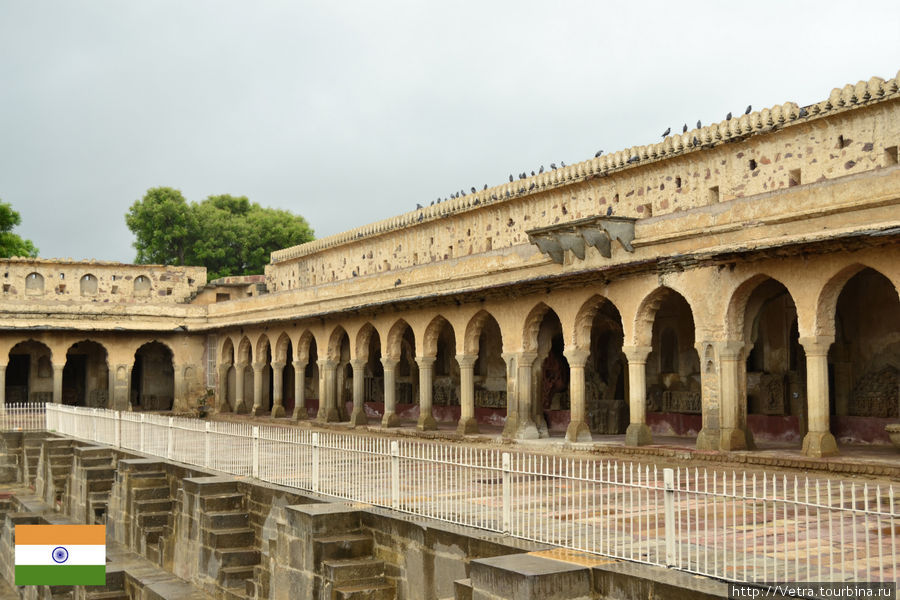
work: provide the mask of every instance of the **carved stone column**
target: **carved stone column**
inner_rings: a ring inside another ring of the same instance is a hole
[[[294,368],[295,402],[294,410],[292,416],[293,420],[299,420],[308,418],[305,402],[305,369],[307,360],[297,360],[292,363]]]
[[[262,405],[263,395],[263,373],[266,363],[264,362],[257,362],[252,364],[253,374],[253,404],[251,412],[252,415],[257,416],[261,415],[265,410]]]
[[[416,361],[419,368],[419,415],[416,428],[420,431],[433,430],[437,429],[437,425],[432,413],[433,399],[433,368],[436,357],[424,356],[416,357]]]
[[[5,376],[6,372],[7,364],[0,364],[0,405],[5,405],[6,401],[5,394]],[[54,402],[56,402],[56,397],[54,394]],[[60,379],[60,391],[61,389],[61,377]],[[55,378],[54,383],[55,385]],[[60,397],[61,399],[61,392]]]
[[[566,439],[571,442],[591,442],[592,438],[590,430],[586,422],[585,365],[589,355],[588,350],[574,348],[565,351],[564,355],[569,364],[570,370],[569,384],[570,404],[570,421],[566,433]]]
[[[652,441],[651,433],[646,423],[646,360],[652,349],[650,346],[623,346],[623,351],[628,362],[630,423],[626,432],[625,444],[631,446],[649,445]]]
[[[747,424],[747,406],[744,377],[744,367],[746,359],[744,352],[744,343],[740,341],[728,341],[719,344],[720,383],[721,391],[720,414],[721,423],[720,438],[720,449],[726,451],[752,449],[754,445]]]
[[[317,420],[324,422],[337,422],[340,420],[336,402],[336,375],[337,361],[325,359],[317,362],[320,373],[320,402]]]
[[[518,379],[517,354],[513,353],[502,353],[501,356],[506,363],[507,371],[506,375],[507,385],[507,394],[506,398],[507,416],[502,433],[502,437],[508,439],[514,438],[519,424],[517,396],[518,398],[517,387]]]
[[[522,352],[517,354],[517,398],[519,423],[514,437],[521,439],[537,439],[541,437],[540,432],[533,418],[533,388],[532,384],[533,376],[533,365],[537,356],[537,352]]]
[[[836,441],[830,430],[828,368],[827,359],[829,349],[834,340],[833,336],[800,337],[799,342],[803,347],[806,355],[807,367],[807,393],[809,430],[803,441],[803,453],[808,456],[819,457],[837,455],[838,451]]]
[[[272,362],[273,382],[273,405],[271,415],[274,418],[285,417],[285,410],[283,406],[283,373],[285,366],[285,362],[276,361]]]
[[[455,356],[460,368],[460,402],[461,412],[457,432],[461,435],[478,433],[478,426],[475,418],[474,395],[474,365],[477,359],[477,355],[472,355],[460,354]]]
[[[697,436],[696,447],[703,450],[718,450],[720,446],[721,428],[720,421],[721,375],[722,371],[717,350],[720,342],[707,340],[695,342],[695,348],[700,359],[702,427]]]
[[[351,426],[356,427],[366,425],[368,421],[365,411],[364,401],[365,385],[364,372],[367,359],[357,358],[350,361],[353,372],[353,408],[350,419]]]
[[[381,361],[383,366],[384,376],[384,414],[382,420],[382,427],[400,427],[400,420],[396,412],[396,392],[395,369],[399,362],[396,358],[382,357]]]
[[[244,380],[247,363],[240,362],[236,364],[235,407],[233,412],[240,414],[247,413],[249,408],[245,406],[244,389]]]
[[[52,366],[53,368],[53,389],[52,396],[54,404],[61,404],[63,400],[62,398],[63,382],[63,375],[65,364],[54,363]],[[0,392],[5,396],[5,371],[6,365],[2,365],[2,374],[0,374]]]

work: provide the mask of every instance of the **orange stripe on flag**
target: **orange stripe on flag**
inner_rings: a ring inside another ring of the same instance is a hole
[[[14,532],[16,545],[105,545],[105,525],[30,525],[20,524],[15,526]]]

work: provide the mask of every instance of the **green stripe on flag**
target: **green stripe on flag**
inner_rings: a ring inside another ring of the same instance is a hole
[[[106,585],[105,565],[15,565],[15,586],[28,585]]]

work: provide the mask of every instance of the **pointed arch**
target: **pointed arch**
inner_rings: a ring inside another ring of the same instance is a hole
[[[142,410],[171,410],[174,402],[174,353],[169,346],[157,340],[153,340],[143,344],[135,350],[131,376],[130,395],[132,405]]]
[[[268,337],[264,332],[257,338],[256,349],[254,356],[256,360],[265,360],[267,356],[268,352],[270,352],[272,348]]]
[[[380,349],[380,337],[374,326],[367,321],[360,329],[356,337],[355,356],[361,359],[365,359],[369,358],[369,354],[370,342],[373,338],[378,340]]]
[[[389,331],[387,338],[387,343],[385,355],[396,360],[400,358],[402,341],[407,329],[412,329],[410,325],[402,318],[396,321]],[[414,332],[410,331],[412,335],[414,341]]]
[[[900,292],[896,284],[881,271],[862,263],[854,263],[841,269],[830,278],[823,286],[817,297],[815,317],[815,334],[822,336],[835,336],[835,322],[834,318],[837,308],[838,299],[849,280],[865,269],[870,269],[882,276],[892,283],[895,292]]]
[[[421,355],[432,357],[436,356],[438,349],[438,339],[445,327],[449,327],[452,333],[453,327],[446,318],[439,314],[431,320],[425,330],[423,337]]]
[[[245,335],[239,343],[238,350],[237,362],[243,364],[251,364],[253,357],[253,351],[251,342]]]
[[[296,351],[298,357],[302,357],[304,356],[309,357],[310,349],[312,344],[318,345],[315,335],[308,329],[305,329],[298,340]]]
[[[659,286],[651,292],[641,301],[635,314],[634,343],[639,346],[651,346],[652,332],[656,315],[661,305],[667,300],[676,297],[684,302],[688,307],[693,318],[694,310],[690,303],[682,293],[669,286]]]
[[[220,351],[220,360],[222,364],[233,364],[235,361],[235,351],[234,344],[230,336],[225,336]]]
[[[345,337],[349,341],[349,336],[343,326],[338,325],[332,330],[327,347],[326,357],[330,360],[340,361],[341,357],[341,350]]]
[[[497,325],[497,329],[500,329],[499,324],[491,313],[485,310],[481,310],[473,316],[467,324],[464,336],[464,354],[477,355],[479,351],[479,342],[481,334],[488,322],[492,321]]]
[[[558,318],[555,311],[543,302],[539,302],[536,306],[533,307],[526,317],[523,326],[523,336],[522,338],[523,350],[527,352],[537,351],[538,347],[538,334],[542,323],[547,313],[551,311]]]
[[[581,349],[589,349],[591,342],[591,333],[595,316],[601,311],[607,311],[610,317],[618,319],[621,324],[621,316],[620,312],[613,302],[601,295],[594,295],[583,304],[576,315],[572,337],[572,343],[573,347]]]
[[[273,356],[273,360],[287,364],[292,362],[293,358],[290,354],[292,355],[291,340],[286,332],[282,332],[277,339],[275,345]]]

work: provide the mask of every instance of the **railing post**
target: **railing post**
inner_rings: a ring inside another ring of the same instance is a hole
[[[174,417],[169,417],[168,420],[167,439],[167,443],[166,458],[172,461],[174,452]]]
[[[511,494],[512,487],[511,484],[511,455],[507,452],[503,452],[502,457],[502,533],[509,534],[511,530],[512,501]]]
[[[211,424],[208,420],[205,424],[204,445],[204,467],[210,468],[210,432]]]
[[[313,432],[311,437],[312,439],[312,454],[311,477],[312,491],[318,493],[319,489],[319,436],[318,432]]]
[[[664,468],[664,522],[666,554],[666,567],[672,567],[676,566],[675,514],[675,497],[674,470],[670,468]]]
[[[114,414],[114,444],[116,448],[121,448],[121,413],[117,410]]]
[[[255,478],[259,478],[260,448],[260,440],[259,427],[255,425],[252,429],[252,470],[251,475]]]
[[[141,413],[140,417],[139,432],[139,451],[143,453],[144,452],[145,426],[144,424],[145,420],[145,414]]]
[[[400,466],[399,445],[398,441],[392,441],[390,449],[391,457],[391,507],[396,510],[400,505]]]

